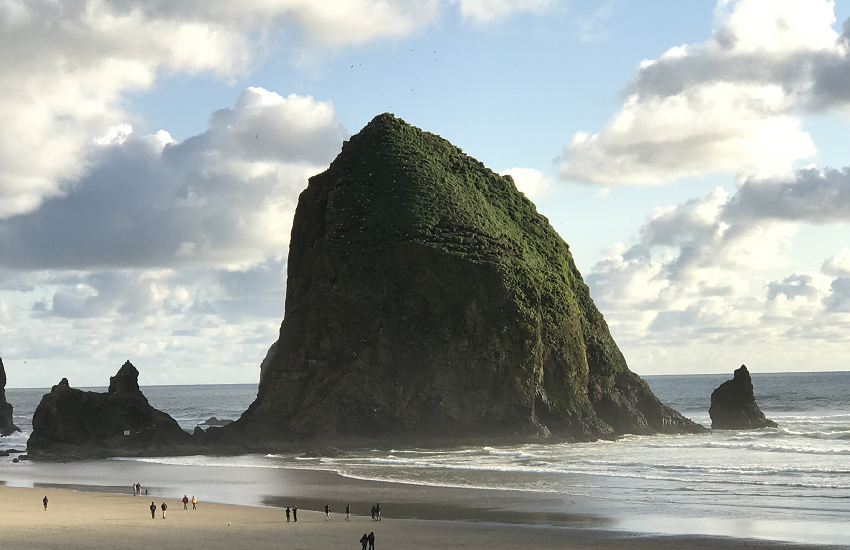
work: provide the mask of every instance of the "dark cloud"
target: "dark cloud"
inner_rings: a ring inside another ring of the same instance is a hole
[[[738,191],[727,206],[725,216],[729,221],[763,220],[768,219],[805,222],[819,224],[845,220],[850,220],[850,168],[821,170],[814,168],[798,170],[796,174],[790,181],[747,181]]]
[[[163,143],[168,137],[131,135],[122,143],[103,148],[86,176],[79,180],[67,196],[50,199],[34,212],[0,221],[0,267],[19,269],[88,269],[199,266],[213,267],[265,261],[270,256],[286,256],[289,228],[299,192],[306,186],[307,177],[321,170],[333,157],[347,135],[328,105],[295,95],[285,99],[264,90],[248,89],[242,93],[235,109],[219,111],[212,116],[209,131],[180,143]]]
[[[776,299],[780,294],[784,295],[787,299],[793,299],[798,297],[815,298],[820,295],[820,291],[814,283],[814,277],[810,274],[794,274],[778,282],[770,282],[767,287],[767,297],[770,301]]]
[[[814,111],[823,111],[838,105],[845,105],[850,103],[850,17],[843,22],[843,31],[839,38],[839,43],[843,48],[842,55],[831,56],[825,59],[820,63],[814,65],[812,72],[812,78],[811,99],[808,106]]]
[[[831,285],[831,294],[823,300],[826,309],[831,312],[839,312],[850,313],[850,278],[846,277],[839,277],[834,280]]]

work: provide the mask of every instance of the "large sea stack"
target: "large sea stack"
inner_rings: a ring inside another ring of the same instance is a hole
[[[33,431],[27,443],[28,454],[36,458],[55,458],[152,454],[179,454],[179,447],[191,442],[191,436],[181,428],[173,418],[151,406],[139,388],[137,370],[128,360],[110,380],[107,394],[73,389],[65,378],[48,393],[43,396],[33,416]]]
[[[8,436],[16,432],[20,432],[20,429],[13,423],[13,406],[6,401],[5,390],[7,379],[4,366],[0,357],[0,436]]]
[[[544,439],[585,440],[635,434],[696,432],[704,429],[658,401],[646,383],[630,371],[579,273],[567,245],[507,176],[498,175],[441,137],[420,130],[391,115],[383,113],[342,146],[342,151],[326,171],[312,178],[298,200],[290,244],[285,316],[277,343],[263,364],[257,399],[234,426],[289,441],[380,441],[390,444],[410,444],[523,441]]]
[[[712,422],[712,429],[757,429],[767,427],[779,427],[774,421],[767,419],[765,414],[761,411],[756,402],[754,394],[754,388],[750,374],[746,366],[742,366],[734,371],[733,379],[722,383],[712,394],[709,412]]]

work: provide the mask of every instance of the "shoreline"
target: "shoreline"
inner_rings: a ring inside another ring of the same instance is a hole
[[[162,498],[53,489],[0,487],[0,496],[7,510],[0,518],[0,527],[5,547],[18,549],[43,548],[82,548],[175,549],[202,545],[207,550],[246,547],[261,549],[286,547],[301,548],[355,547],[364,532],[375,532],[377,547],[404,550],[426,546],[505,550],[520,547],[538,548],[544,550],[568,547],[579,550],[598,550],[616,548],[635,550],[701,549],[714,548],[733,550],[747,548],[798,550],[811,547],[754,539],[693,536],[652,536],[601,530],[454,520],[386,519],[377,523],[363,515],[352,515],[352,522],[344,522],[344,514],[332,513],[332,522],[325,522],[323,512],[299,509],[299,521],[287,524],[284,511],[274,507],[245,506],[200,502],[197,510],[183,510],[178,499],[164,499],[168,506],[166,520],[158,508],[153,520],[148,509],[151,500],[159,507]],[[46,494],[49,499],[48,511],[43,510],[41,499]]]
[[[505,490],[441,487],[350,478],[328,470],[285,468],[242,468],[161,464],[127,460],[110,460],[67,463],[0,464],[0,496],[9,509],[17,506],[31,510],[28,516],[5,515],[0,521],[0,531],[13,548],[114,547],[111,535],[119,536],[122,547],[126,536],[148,538],[139,548],[149,548],[149,503],[167,501],[170,514],[180,517],[178,539],[201,537],[209,550],[234,547],[224,517],[237,518],[243,528],[241,546],[280,548],[280,537],[293,534],[285,529],[284,506],[299,506],[299,526],[323,523],[323,505],[330,504],[334,524],[358,525],[357,529],[381,529],[382,549],[389,540],[394,548],[415,548],[436,543],[468,548],[563,548],[565,539],[576,549],[631,548],[636,550],[678,548],[812,548],[812,543],[735,536],[714,524],[714,534],[699,534],[699,525],[680,518],[650,518],[639,514],[626,518],[607,515],[604,504],[571,495]],[[67,502],[69,509],[87,510],[85,519],[74,513],[60,521],[63,531],[83,529],[77,547],[37,536],[38,544],[27,546],[27,540],[50,515],[40,517],[42,492],[50,495],[50,503]],[[354,548],[362,532],[352,539],[347,528],[303,528],[297,538],[296,548],[347,546]],[[179,501],[183,494],[200,499],[199,509],[215,512],[198,524],[186,523]],[[384,521],[372,523],[367,512],[373,502],[381,502]],[[133,482],[140,482],[152,494],[135,497],[129,494]],[[345,504],[352,504],[352,523],[342,521]],[[226,543],[207,542],[207,532],[219,534]],[[164,540],[155,543],[164,548],[181,548]],[[835,544],[813,544],[826,548],[848,548]],[[663,534],[673,526],[681,532]]]

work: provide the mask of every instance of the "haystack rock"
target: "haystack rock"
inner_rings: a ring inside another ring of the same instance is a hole
[[[5,390],[7,379],[4,366],[0,358],[0,436],[8,436],[16,432],[20,432],[20,430],[13,422],[13,406],[6,401]]]
[[[734,372],[733,379],[723,383],[711,394],[711,405],[709,411],[712,422],[712,429],[755,429],[767,427],[779,427],[776,423],[766,418],[765,414],[760,410],[755,400],[753,383],[747,366],[743,365]]]
[[[383,113],[350,139],[327,170],[311,179],[299,199],[291,234],[285,314],[278,340],[263,364],[257,399],[232,427],[284,440],[336,445],[378,440],[391,444],[411,444],[527,441],[544,439],[589,440],[627,434],[697,432],[705,429],[660,403],[643,380],[631,372],[590,296],[566,244],[508,176],[500,176],[443,139]]]
[[[111,380],[106,394],[73,389],[65,378],[48,393],[43,396],[33,416],[33,431],[28,443],[28,454],[38,458],[104,456],[135,454],[175,454],[175,447],[188,443],[191,439],[191,435],[181,429],[176,421],[167,414],[153,408],[139,389],[137,370],[128,360]]]

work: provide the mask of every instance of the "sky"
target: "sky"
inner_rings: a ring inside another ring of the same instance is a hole
[[[11,387],[49,387],[66,376],[73,387],[104,386],[126,359],[140,370],[140,384],[257,383],[260,365],[283,320],[289,232],[299,192],[338,154],[342,143],[380,113],[388,112],[454,143],[495,171],[511,175],[566,241],[632,370],[640,374],[730,373],[744,362],[752,372],[850,370],[850,0],[355,0],[147,0],[0,0],[0,351]]]

